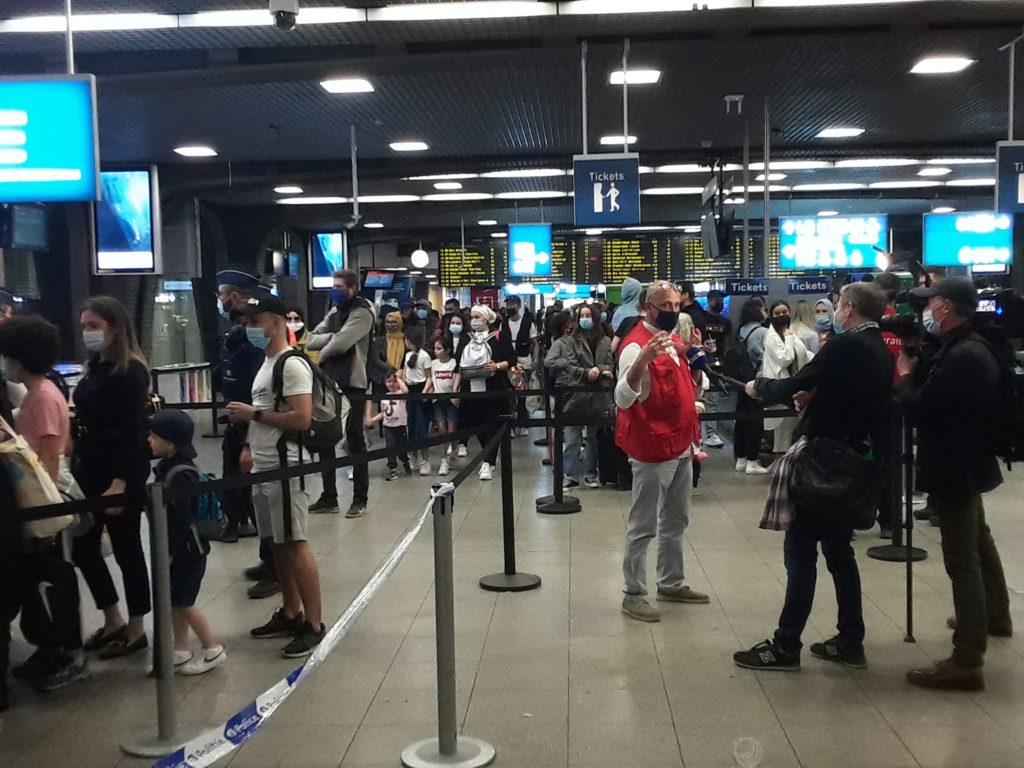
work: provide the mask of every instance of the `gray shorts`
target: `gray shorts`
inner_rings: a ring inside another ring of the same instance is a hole
[[[286,511],[284,507],[283,484],[280,480],[252,486],[253,502],[257,527],[260,537],[271,538],[276,545],[307,540],[309,492],[301,487],[300,478],[290,478],[291,509]],[[285,513],[290,516],[290,532],[286,524]]]

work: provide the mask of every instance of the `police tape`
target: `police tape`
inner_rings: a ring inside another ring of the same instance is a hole
[[[230,753],[254,735],[294,691],[296,687],[322,664],[355,623],[381,587],[395,570],[422,529],[432,509],[434,498],[454,491],[455,486],[450,482],[431,490],[431,499],[410,526],[400,541],[338,619],[303,665],[297,668],[219,726],[202,733],[176,752],[155,762],[151,768],[205,768]]]

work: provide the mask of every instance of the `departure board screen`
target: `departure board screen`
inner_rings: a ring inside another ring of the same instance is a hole
[[[490,245],[466,246],[464,253],[461,246],[442,246],[439,251],[439,278],[441,285],[452,288],[465,287],[496,286],[504,283],[506,271],[504,249],[499,253],[497,246]]]
[[[668,238],[638,238],[629,239],[615,238],[606,238],[603,242],[601,264],[601,282],[608,284],[621,284],[627,277],[632,277],[644,283],[648,283],[660,278],[668,278],[670,273]]]

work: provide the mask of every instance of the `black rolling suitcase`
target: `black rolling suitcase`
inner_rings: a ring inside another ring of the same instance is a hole
[[[615,443],[615,433],[612,427],[603,426],[596,429],[596,437],[598,441],[598,452],[599,480],[602,485],[614,485],[620,490],[632,490],[632,470],[626,455]]]

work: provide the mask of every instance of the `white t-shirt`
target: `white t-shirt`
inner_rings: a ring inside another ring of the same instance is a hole
[[[512,343],[515,344],[518,339],[524,315],[521,313],[517,319],[509,318],[508,322]],[[525,369],[530,370],[533,366],[533,360],[532,356],[519,356],[516,361]],[[529,338],[532,340],[537,338],[538,334],[536,325],[532,321],[529,325]]]
[[[248,427],[248,438],[255,472],[280,467],[280,460],[277,446],[283,430],[253,420]],[[267,357],[254,378],[252,389],[253,406],[258,410],[273,411],[275,403],[273,384],[273,372],[276,362],[286,350],[271,357]],[[292,357],[285,362],[283,370],[283,388],[282,393],[284,397],[306,394],[312,394],[313,376],[310,366],[300,358]],[[299,448],[295,443],[287,442],[287,460],[290,466],[299,463]],[[277,410],[288,410],[287,403],[282,403]],[[307,451],[304,461],[309,461],[310,457]]]
[[[417,352],[408,352],[405,361],[405,380],[407,384],[422,384],[426,382],[431,363],[429,355],[421,349]]]
[[[381,399],[381,411],[384,415],[383,422],[384,426],[389,427],[400,427],[407,426],[407,401],[403,400],[395,400]]]
[[[439,393],[450,393],[454,391],[454,384],[455,370],[457,362],[454,358],[450,358],[448,362],[442,362],[436,359],[431,362],[431,373],[433,384],[433,391]]]

